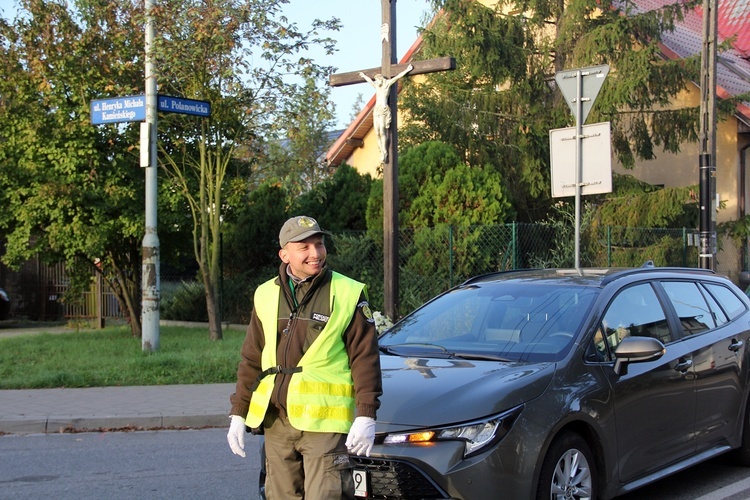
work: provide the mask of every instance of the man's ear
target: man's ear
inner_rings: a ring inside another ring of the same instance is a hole
[[[288,264],[289,262],[288,253],[286,249],[285,248],[281,248],[278,253],[280,258],[282,261],[283,262]]]

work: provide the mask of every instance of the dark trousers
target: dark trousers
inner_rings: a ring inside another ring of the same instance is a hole
[[[297,499],[316,500],[353,499],[354,488],[349,457],[345,446],[346,434],[300,431],[292,427],[287,419],[269,412],[264,422],[265,446],[267,475],[266,480],[266,494],[268,500],[280,500]]]

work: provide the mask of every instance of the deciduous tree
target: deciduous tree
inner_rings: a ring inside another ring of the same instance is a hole
[[[205,290],[211,340],[221,339],[220,282],[220,245],[223,215],[227,208],[225,198],[228,189],[242,189],[241,179],[245,179],[245,189],[250,189],[254,168],[265,160],[267,140],[277,139],[276,129],[292,130],[295,117],[282,118],[292,102],[301,95],[309,95],[316,82],[322,85],[327,71],[305,55],[309,45],[320,44],[332,51],[334,41],[318,32],[338,29],[338,21],[316,21],[308,31],[301,30],[281,14],[281,8],[289,0],[220,0],[212,2],[166,0],[154,10],[158,35],[155,47],[161,93],[211,102],[211,116],[208,120],[166,115],[160,122],[165,138],[160,143],[160,162],[168,176],[167,183],[184,197],[186,209],[190,212],[194,252]],[[305,103],[308,112],[329,107],[325,98]],[[299,83],[289,78],[297,74]]]
[[[140,243],[143,231],[143,176],[138,164],[136,128],[128,125],[91,126],[89,111],[90,101],[103,95],[133,95],[142,89],[142,72],[133,63],[139,60],[142,40],[137,8],[129,1],[102,2],[81,0],[68,7],[68,1],[24,0],[18,4],[18,16],[13,20],[0,20],[0,66],[4,69],[0,82],[0,198],[4,207],[0,214],[0,227],[8,241],[3,261],[13,266],[37,253],[47,262],[66,261],[74,290],[89,289],[92,270],[102,273],[117,294],[120,303],[127,312],[133,334],[140,337]]]

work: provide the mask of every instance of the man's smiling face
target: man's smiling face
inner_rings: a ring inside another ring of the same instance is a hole
[[[324,240],[324,235],[320,234],[316,234],[298,242],[288,242],[285,247],[279,250],[279,255],[282,261],[290,266],[291,273],[298,278],[303,279],[316,275],[320,272],[325,264],[327,253]]]

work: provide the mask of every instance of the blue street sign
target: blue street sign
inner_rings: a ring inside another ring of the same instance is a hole
[[[158,102],[157,107],[158,111],[195,115],[198,116],[206,117],[210,116],[211,108],[209,101],[204,101],[187,99],[170,96],[159,95],[157,100]]]
[[[120,97],[108,99],[93,100],[90,105],[91,115],[91,123],[95,125],[100,124],[136,121],[143,121],[146,117],[146,102],[145,97],[141,95],[136,96]]]

